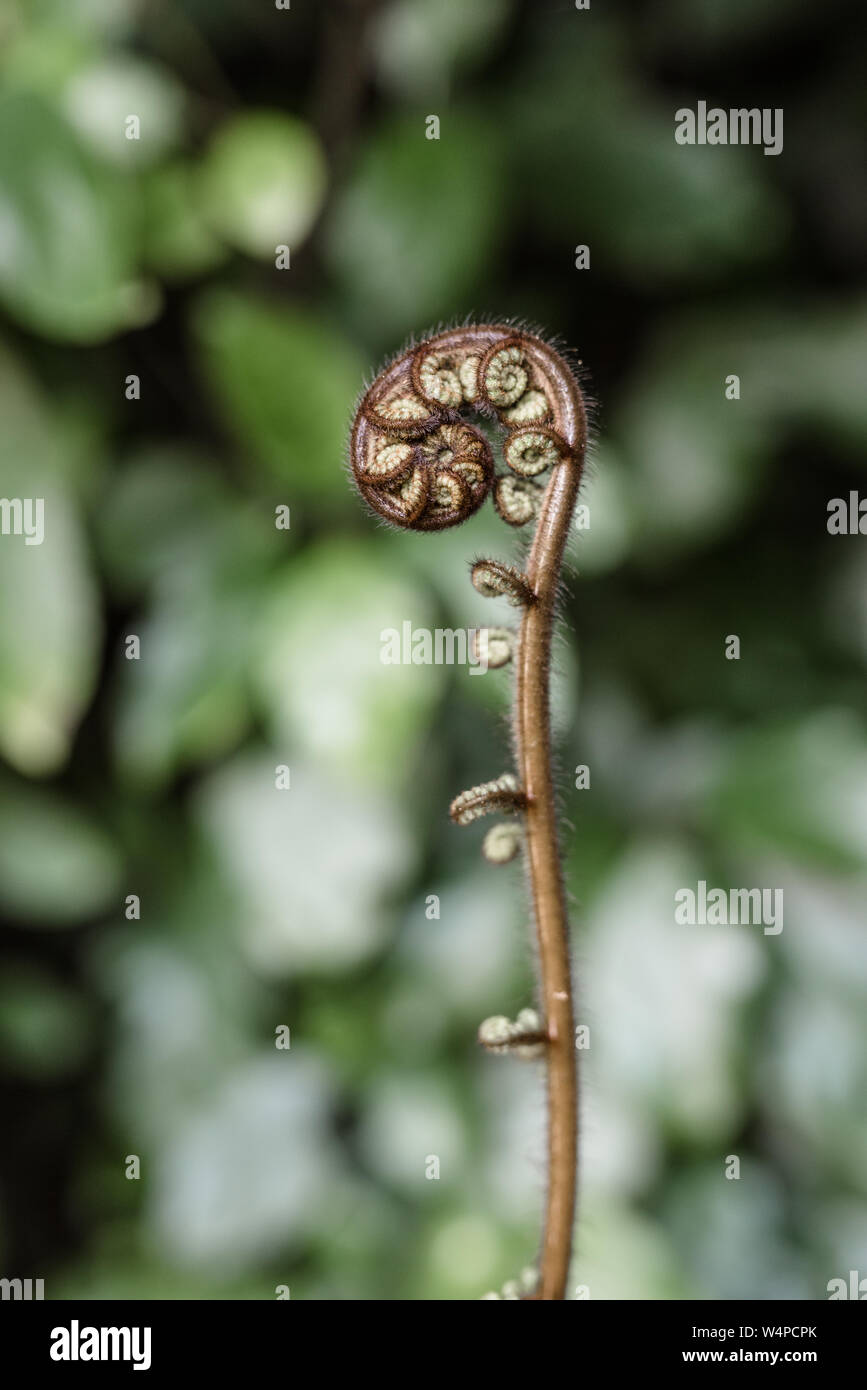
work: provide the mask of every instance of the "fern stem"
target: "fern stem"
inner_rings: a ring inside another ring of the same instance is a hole
[[[478,560],[472,567],[472,583],[485,596],[503,596],[523,613],[515,657],[514,735],[519,777],[509,773],[461,794],[451,805],[452,819],[464,826],[493,811],[521,814],[538,946],[542,1019],[539,1028],[514,1034],[515,1052],[526,1056],[542,1045],[548,1072],[548,1180],[538,1290],[527,1297],[561,1301],[566,1294],[576,1203],[578,1136],[578,1088],[567,915],[556,820],[550,725],[551,646],[563,558],[581,478],[586,440],[586,417],[582,392],[567,362],[543,339],[507,324],[464,325],[426,339],[392,360],[363,395],[352,428],[349,458],[360,494],[376,514],[395,525],[429,533],[463,522],[492,494],[499,515],[513,527],[538,517],[525,573],[496,560]],[[468,406],[499,422],[505,432],[503,453],[508,472],[497,476],[488,439],[464,420]],[[486,854],[492,862],[508,863],[518,846],[517,834],[486,839]],[[508,1019],[491,1019],[499,1052]],[[552,475],[543,493],[533,479],[550,468]],[[495,664],[503,665],[510,655],[508,641]]]
[[[558,840],[551,754],[550,705],[551,643],[562,561],[581,478],[585,432],[583,403],[571,373],[557,357],[553,363],[548,366],[559,371],[561,385],[555,397],[560,414],[558,429],[576,452],[555,468],[545,494],[526,570],[537,601],[525,610],[519,636],[514,718],[520,777],[527,799],[525,818],[526,851],[537,932],[541,996],[548,1039],[548,1182],[541,1256],[539,1297],[545,1301],[565,1298],[576,1206],[578,1134],[578,1081],[568,937],[569,931]]]

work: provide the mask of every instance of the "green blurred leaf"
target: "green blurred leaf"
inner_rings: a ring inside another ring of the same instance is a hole
[[[285,545],[287,533],[277,531],[269,502],[240,493],[221,477],[211,456],[177,444],[143,448],[131,456],[106,487],[97,521],[101,554],[113,584],[125,596],[139,595],[149,589],[173,589],[196,582],[203,590],[258,577]]]
[[[136,277],[136,236],[127,184],[104,169],[84,150],[61,119],[39,98],[23,94],[6,94],[0,100],[0,300],[27,327],[53,338],[83,342],[100,340],[123,328],[146,321],[157,308],[156,292]]]
[[[176,162],[161,166],[147,176],[143,184],[143,215],[144,259],[149,266],[166,278],[193,276],[211,270],[225,258],[229,251],[214,234],[204,219],[197,195],[195,166]]]
[[[0,534],[0,751],[21,771],[35,775],[53,771],[65,761],[77,724],[92,692],[97,673],[100,637],[98,600],[78,511],[64,479],[69,466],[68,446],[46,401],[42,400],[11,355],[0,347],[0,497],[10,501],[44,501],[44,537],[41,544],[27,544],[24,534]]]
[[[728,530],[734,518],[742,514],[747,502],[757,496],[768,468],[777,421],[754,395],[742,353],[732,342],[724,346],[714,324],[704,315],[686,325],[668,324],[634,373],[632,389],[615,427],[625,460],[631,467],[631,500],[639,519],[634,545],[641,552],[672,557],[681,550],[701,546]],[[726,399],[726,378],[731,372],[741,376],[741,400]],[[749,328],[744,323],[740,336],[742,350],[748,350]]]
[[[92,38],[76,25],[63,23],[65,16],[58,13],[51,20],[46,16],[38,23],[32,12],[40,0],[31,0],[31,23],[26,25],[12,15],[18,0],[4,0],[0,5],[0,68],[4,89],[33,92],[53,104],[58,94],[74,76],[93,60],[96,50]]]
[[[121,35],[132,30],[140,7],[140,0],[11,0],[12,9],[26,15],[31,24],[48,27],[65,26],[72,31],[94,36],[107,38]]]
[[[788,308],[754,305],[740,316],[726,315],[714,329],[720,352],[730,352],[734,345],[743,355],[743,370],[749,394],[768,416],[783,420],[796,429],[808,424],[852,450],[851,461],[862,468],[867,460],[867,393],[864,389],[864,364],[867,359],[867,299],[861,294],[844,303],[828,305],[794,301]]]
[[[80,1065],[90,1037],[90,1020],[85,1002],[69,988],[59,983],[43,972],[31,967],[19,966],[6,970],[0,984],[0,1049],[5,1065],[17,1075],[36,1080],[66,1076]]]
[[[722,776],[709,796],[706,808],[707,824],[742,851],[761,848],[845,870],[867,865],[867,732],[852,711],[828,709],[780,727],[753,730],[732,741]]]
[[[767,179],[762,151],[731,147],[703,148],[678,145],[674,139],[674,100],[668,107],[646,93],[632,68],[625,38],[610,21],[593,22],[592,42],[588,42],[586,24],[581,20],[539,31],[534,52],[522,68],[518,85],[499,117],[514,134],[510,149],[512,177],[520,181],[522,207],[528,209],[556,246],[563,248],[564,266],[571,266],[571,246],[589,244],[595,268],[613,269],[646,292],[663,282],[718,280],[729,268],[769,257],[783,242],[788,224],[783,203]],[[557,106],[552,106],[551,91],[558,92]]]
[[[417,106],[420,97],[448,97],[449,83],[476,61],[489,55],[511,11],[511,0],[475,0],[472,5],[463,0],[399,0],[381,10],[374,34],[375,58],[382,82]]]
[[[416,848],[406,820],[393,799],[369,787],[352,787],[284,746],[264,754],[240,754],[198,786],[195,812],[212,845],[233,911],[238,940],[253,969],[269,977],[298,976],[306,971],[336,973],[358,966],[381,948],[394,925],[387,904],[415,867]],[[277,766],[290,765],[291,786],[278,789],[275,777]]]
[[[443,685],[444,666],[382,663],[382,631],[391,627],[399,632],[406,620],[418,628],[431,626],[433,620],[427,596],[398,574],[389,574],[380,562],[376,546],[327,541],[306,552],[304,565],[291,568],[278,585],[261,621],[257,674],[272,731],[288,751],[301,746],[340,776],[351,776],[363,784],[400,784]]]
[[[193,1272],[189,1268],[160,1263],[154,1258],[142,1254],[137,1234],[128,1234],[129,1251],[121,1255],[88,1253],[87,1258],[64,1269],[51,1284],[60,1300],[151,1300],[182,1301],[201,1298],[211,1301],[268,1301],[274,1299],[277,1280],[269,1274],[223,1278],[214,1266]],[[93,1204],[103,1214],[105,1206],[105,1188],[101,1185],[98,1199],[94,1195]],[[293,1277],[292,1289],[297,1298],[298,1284]]]
[[[90,149],[99,157],[123,168],[155,165],[177,143],[183,130],[185,98],[184,90],[170,72],[151,62],[113,52],[77,72],[62,92],[62,108],[71,126]],[[138,138],[128,138],[127,121],[133,115],[139,122]]]
[[[112,843],[83,810],[48,792],[5,782],[0,787],[0,904],[8,912],[35,925],[58,926],[72,925],[105,910],[120,888],[120,864]]]
[[[859,387],[867,346],[867,307],[861,299],[844,308],[818,308],[805,303],[787,311],[753,300],[719,311],[672,316],[647,347],[614,428],[631,468],[632,501],[642,521],[634,542],[641,551],[670,555],[721,535],[761,492],[775,450],[786,437],[810,428],[834,437],[862,465],[867,434],[867,394]],[[740,399],[727,399],[727,377],[738,376]]]
[[[327,229],[327,250],[344,299],[357,321],[386,340],[419,329],[428,321],[468,311],[467,296],[473,293],[497,248],[503,204],[501,137],[496,122],[472,115],[463,107],[452,106],[442,112],[441,139],[426,140],[423,114],[388,121],[369,139],[343,193],[337,199]]]
[[[194,336],[213,395],[242,442],[289,492],[285,500],[291,506],[295,499],[339,498],[349,504],[343,464],[352,408],[362,381],[362,365],[345,341],[318,317],[291,306],[275,308],[236,293],[212,291],[198,302],[193,321]]]
[[[133,662],[122,661],[122,681],[118,701],[114,741],[116,761],[125,777],[152,788],[162,786],[179,767],[185,768],[228,751],[245,732],[249,719],[249,700],[244,676],[250,626],[256,614],[256,595],[206,594],[181,590],[174,594],[164,593],[147,618],[132,625],[141,638],[141,660]]]
[[[141,657],[136,662],[117,657],[121,674],[114,742],[116,757],[125,775],[153,787],[161,784],[178,768],[226,751],[245,730],[249,715],[248,670],[251,639],[260,610],[266,573],[282,542],[268,505],[237,496],[220,480],[206,460],[187,450],[164,448],[142,452],[123,469],[104,503],[100,517],[102,548],[120,589],[133,593],[149,590],[148,610],[130,621],[127,630],[141,637]]]
[[[773,42],[781,31],[793,38],[815,18],[816,12],[813,0],[663,0],[656,10],[657,23],[652,28],[652,36],[670,62],[673,54],[685,54],[694,63],[699,55],[704,62],[706,53],[729,50],[742,57],[745,46],[756,40]]]
[[[327,174],[324,153],[313,130],[297,118],[280,112],[254,111],[234,116],[218,130],[201,166],[202,210],[216,231],[230,243],[251,255],[274,261],[276,246],[286,244],[292,252],[306,238],[320,209],[325,192]]]

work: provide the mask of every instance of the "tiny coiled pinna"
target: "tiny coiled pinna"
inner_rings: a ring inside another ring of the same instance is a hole
[[[350,466],[361,497],[376,515],[401,528],[433,532],[464,522],[491,496],[498,515],[512,527],[536,523],[523,570],[495,559],[474,561],[470,578],[480,594],[505,597],[521,614],[519,632],[494,627],[479,634],[481,649],[494,653],[493,668],[512,661],[516,672],[513,714],[517,768],[460,794],[452,803],[451,818],[461,826],[494,812],[508,816],[488,831],[483,849],[491,864],[509,863],[523,847],[533,903],[540,969],[538,1010],[523,1010],[516,1025],[499,1016],[482,1024],[479,1040],[490,1051],[528,1058],[543,1055],[548,1075],[548,1184],[537,1279],[525,1280],[517,1297],[555,1300],[565,1298],[576,1203],[578,1092],[567,915],[557,829],[551,755],[549,696],[552,634],[563,556],[584,466],[588,418],[582,389],[566,357],[540,336],[508,324],[469,324],[432,335],[407,349],[383,369],[363,395],[355,415],[350,440]],[[500,434],[500,462],[474,416]]]

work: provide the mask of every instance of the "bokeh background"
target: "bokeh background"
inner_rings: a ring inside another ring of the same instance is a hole
[[[613,7],[492,0],[271,5],[270,0],[0,0],[0,495],[46,497],[46,543],[0,539],[1,1274],[45,1279],[48,1298],[243,1298],[378,1299],[474,1298],[516,1274],[535,1252],[543,1187],[544,1107],[538,1070],[477,1053],[477,1023],[531,1001],[532,959],[520,872],[483,864],[477,830],[457,831],[444,814],[451,795],[508,767],[506,674],[380,664],[383,627],[463,627],[502,616],[469,587],[468,558],[521,553],[487,505],[466,527],[433,537],[390,533],[366,517],[344,477],[344,441],[358,387],[409,333],[467,314],[523,317],[562,337],[584,361],[598,406],[588,530],[575,533],[554,697],[581,1020],[585,1023],[582,1209],[572,1283],[596,1298],[825,1298],[828,1279],[867,1269],[867,739],[867,541],[827,534],[827,501],[864,486],[867,216],[863,7],[855,0],[665,0]],[[785,108],[785,149],[677,147],[673,111],[697,103]],[[674,892],[703,878],[712,886],[783,888],[784,931],[674,924]],[[576,245],[590,245],[590,270],[575,270]],[[140,895],[141,920],[126,920],[126,895]],[[440,116],[441,140],[424,139],[427,115]],[[291,269],[275,269],[276,245],[291,247]],[[726,1155],[741,1158],[740,1180],[725,1180]],[[274,789],[279,764],[291,767],[291,790]],[[125,660],[128,635],[141,637],[141,660]],[[723,656],[728,635],[741,637],[740,661]]]

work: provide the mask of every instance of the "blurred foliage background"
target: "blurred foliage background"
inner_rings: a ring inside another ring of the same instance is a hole
[[[45,1278],[48,1297],[243,1298],[416,1299],[473,1298],[515,1274],[535,1251],[543,1183],[542,1079],[534,1068],[477,1055],[477,1022],[528,1003],[533,967],[521,873],[484,866],[476,832],[454,830],[444,812],[452,794],[507,767],[506,678],[452,667],[383,667],[383,627],[465,626],[498,618],[466,580],[471,555],[521,553],[488,507],[461,530],[416,538],[373,525],[346,484],[345,432],[360,383],[410,333],[464,314],[524,317],[559,335],[583,357],[599,405],[588,531],[575,533],[557,674],[557,738],[585,1051],[582,1211],[573,1278],[596,1298],[825,1298],[828,1279],[867,1268],[867,953],[863,925],[867,866],[867,558],[863,537],[827,534],[827,500],[865,486],[865,10],[854,0],[667,0],[611,7],[500,0],[295,1],[285,13],[264,0],[0,0],[0,495],[46,498],[45,545],[0,540],[0,1036],[3,1120],[0,1273]],[[785,149],[677,147],[673,111],[697,103],[785,108]],[[673,893],[704,878],[710,885],[784,888],[785,928],[676,926]],[[274,790],[276,765],[291,766],[291,791]],[[126,895],[141,895],[141,921],[125,920]],[[141,661],[124,659],[128,634],[141,636]],[[591,767],[590,789],[573,790],[576,765]],[[724,1179],[726,1155],[741,1157],[740,1181]],[[728,374],[741,376],[741,400],[724,399]],[[740,635],[741,660],[724,659],[727,635]],[[575,270],[576,245],[590,245],[591,269]],[[275,269],[275,246],[286,243],[292,269]],[[274,527],[276,507],[291,507],[291,530]]]

